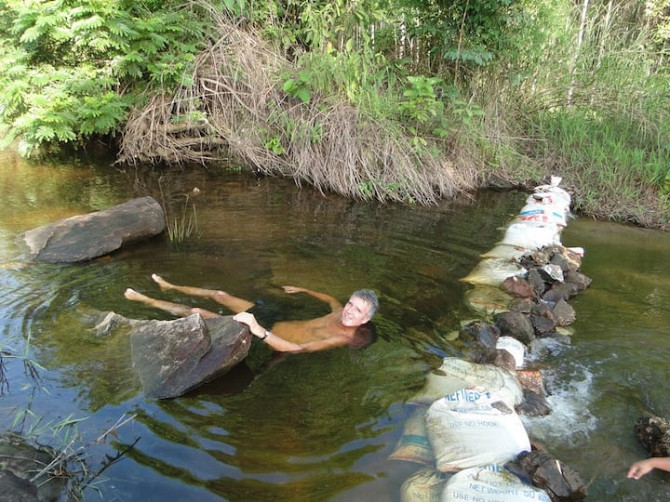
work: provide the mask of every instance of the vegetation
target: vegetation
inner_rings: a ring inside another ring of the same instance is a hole
[[[665,229],[670,228],[670,95],[668,60],[670,53],[670,0],[521,0],[435,1],[401,0],[283,0],[279,2],[236,0],[182,2],[77,0],[0,0],[0,121],[5,125],[3,146],[17,142],[24,155],[36,155],[65,145],[82,146],[96,138],[118,145],[120,162],[210,163],[232,158],[264,173],[285,175],[323,190],[359,198],[429,203],[483,186],[535,184],[556,173],[575,194],[576,209],[592,216]]]

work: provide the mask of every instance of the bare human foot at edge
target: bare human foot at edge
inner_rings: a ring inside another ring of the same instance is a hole
[[[147,297],[131,288],[127,288],[125,292],[124,293],[124,297],[129,300],[136,301],[141,301]]]
[[[172,288],[172,285],[166,281],[160,276],[156,274],[152,274],[151,276],[152,280],[158,284],[161,290],[168,290]]]

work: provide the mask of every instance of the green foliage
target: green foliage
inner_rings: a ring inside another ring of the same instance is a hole
[[[15,0],[0,1],[0,13],[8,29],[0,46],[0,122],[8,126],[0,146],[6,146],[20,137],[23,152],[29,155],[48,145],[80,142],[91,136],[113,134],[120,129],[130,108],[145,89],[169,89],[181,84],[191,61],[202,46],[197,37],[204,38],[205,26],[196,13],[168,3],[154,5],[150,2],[127,3],[120,1],[86,0],[61,0],[26,2]]]
[[[303,103],[308,103],[311,98],[311,93],[309,87],[309,82],[312,74],[308,71],[303,71],[296,77],[287,79],[283,85],[283,90],[291,96],[298,99]]]
[[[403,93],[405,100],[400,105],[401,112],[408,118],[421,124],[427,122],[429,118],[434,117],[441,113],[444,105],[437,99],[435,86],[441,83],[441,79],[436,77],[426,77],[422,75],[420,76],[410,76],[407,78],[409,85]]]

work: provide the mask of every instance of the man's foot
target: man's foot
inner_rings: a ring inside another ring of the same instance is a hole
[[[152,280],[158,284],[161,290],[167,290],[172,289],[173,285],[164,280],[162,277],[156,274],[152,274],[151,276]]]
[[[127,288],[125,292],[124,293],[124,297],[129,300],[136,301],[142,301],[146,299],[147,298],[144,294],[139,293],[131,288]]]

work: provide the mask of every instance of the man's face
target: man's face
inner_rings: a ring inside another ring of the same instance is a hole
[[[371,319],[369,314],[371,306],[367,301],[361,298],[352,296],[344,306],[341,316],[341,322],[344,326],[351,327],[356,327],[366,323]]]

